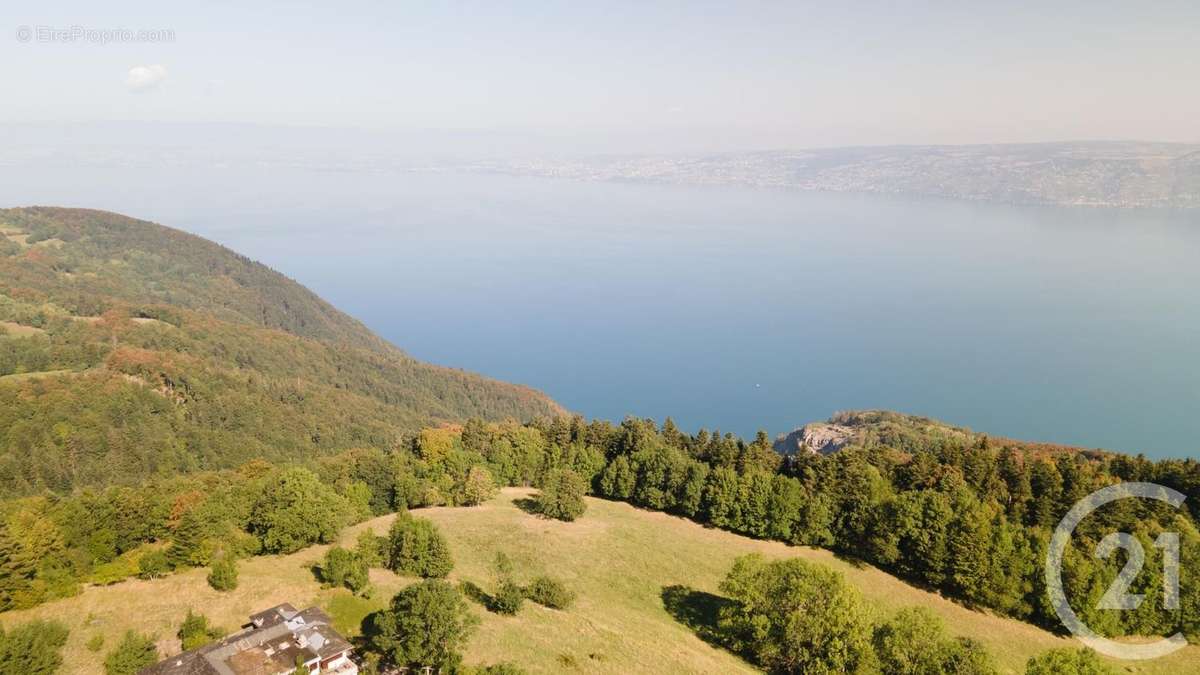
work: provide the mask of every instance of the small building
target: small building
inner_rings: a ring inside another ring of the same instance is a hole
[[[215,642],[177,655],[140,671],[140,675],[290,675],[302,663],[314,675],[358,675],[358,667],[351,658],[352,647],[348,641],[333,629],[328,615],[316,606],[298,612],[292,605],[286,603],[254,614],[240,631]]]

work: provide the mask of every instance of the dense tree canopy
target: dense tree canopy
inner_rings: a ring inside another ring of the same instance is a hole
[[[461,651],[479,620],[470,612],[466,601],[455,587],[444,581],[427,580],[407,587],[393,598],[388,609],[374,615],[371,630],[371,641],[373,649],[393,665],[418,669],[426,666],[444,672],[451,672],[461,663]]]
[[[302,468],[289,468],[278,471],[267,478],[260,495],[251,512],[249,530],[261,538],[264,550],[273,553],[290,553],[315,543],[329,543],[349,520],[351,512],[347,501],[310,471]]]
[[[390,449],[398,437],[416,432],[425,424],[480,416],[496,420],[560,414],[562,409],[538,392],[472,374],[417,362],[290,279],[200,237],[110,213],[77,209],[0,209],[0,227],[29,234],[21,246],[0,234],[0,327],[0,364],[0,494],[37,494],[47,489],[65,493],[77,487],[137,484],[149,478],[183,472],[231,468],[258,457],[281,464],[366,446]]]
[[[756,662],[775,673],[828,673],[855,672],[871,659],[871,623],[858,592],[847,584],[841,576],[831,570],[796,559],[769,562],[756,555],[738,558],[720,589],[735,602],[722,609],[719,624],[722,631],[734,640],[736,648],[752,655]]]

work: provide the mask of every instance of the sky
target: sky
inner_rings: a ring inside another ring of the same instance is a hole
[[[275,126],[348,128],[408,133],[430,130],[527,135],[545,142],[617,150],[732,150],[849,145],[1005,142],[1095,139],[1200,140],[1200,43],[1195,40],[1200,2],[927,3],[487,2],[189,3],[69,2],[11,4],[1,13],[4,35],[0,40],[0,123],[126,121],[240,123]],[[168,32],[168,37],[106,36],[113,29]]]

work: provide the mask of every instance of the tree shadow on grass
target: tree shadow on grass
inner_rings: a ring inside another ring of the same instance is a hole
[[[519,509],[524,512],[533,515],[540,516],[536,499],[529,497],[521,497],[513,500],[513,504]]]
[[[850,565],[856,569],[865,569],[869,564],[863,559],[851,553],[847,552],[833,551],[833,554],[835,558]]]
[[[728,641],[721,633],[718,627],[718,618],[722,608],[731,605],[733,601],[717,595],[697,590],[681,585],[663,586],[661,596],[665,609],[677,621],[686,626],[709,645],[728,649]]]
[[[461,591],[466,597],[482,606],[489,611],[495,611],[495,599],[477,584],[470,581],[464,580],[459,582],[459,587]]]
[[[360,634],[349,639],[349,641],[359,653],[364,654],[374,649],[374,642],[381,632],[378,623],[383,614],[387,610],[378,610],[368,614],[361,620],[360,627]]]

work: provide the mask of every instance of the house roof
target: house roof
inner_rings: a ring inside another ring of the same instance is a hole
[[[252,615],[248,624],[240,631],[212,643],[167,659],[141,671],[139,675],[275,675],[292,671],[298,660],[304,662],[331,657],[351,649],[350,643],[332,628],[330,616],[316,606],[298,612],[292,605],[285,603]]]

